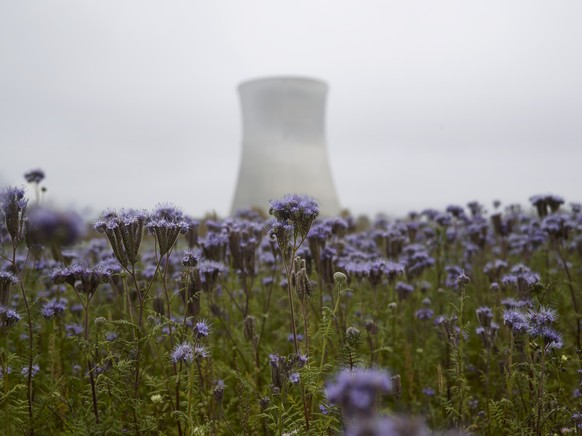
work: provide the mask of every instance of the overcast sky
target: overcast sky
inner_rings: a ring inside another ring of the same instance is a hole
[[[326,133],[331,165],[341,204],[355,213],[385,212],[400,215],[413,210],[478,200],[489,205],[493,199],[526,204],[530,194],[554,193],[576,202],[582,201],[582,2],[577,0],[453,1],[226,0],[151,1],[147,0],[53,1],[0,0],[0,183],[22,184],[25,171],[38,167],[45,169],[49,198],[61,204],[91,209],[96,213],[107,207],[153,208],[158,202],[171,202],[198,216],[213,210],[223,216],[229,212],[237,177],[241,146],[241,120],[236,86],[243,80],[273,75],[296,75],[320,78],[329,84]]]

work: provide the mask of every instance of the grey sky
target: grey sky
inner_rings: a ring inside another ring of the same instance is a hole
[[[299,75],[323,79],[330,85],[326,130],[332,169],[342,205],[357,213],[405,213],[410,210],[478,200],[490,204],[491,200],[526,203],[530,194],[555,192],[570,201],[582,201],[582,1],[313,1],[148,1],[24,1],[0,0],[0,178],[3,183],[22,184],[24,171],[41,166],[46,172],[50,198],[64,205],[89,206],[97,212],[106,207],[154,207],[157,202],[173,202],[196,216],[214,210],[223,216],[229,211],[238,170],[241,137],[237,85],[243,80],[272,75]]]

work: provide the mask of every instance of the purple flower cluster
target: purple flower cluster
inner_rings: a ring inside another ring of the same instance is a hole
[[[24,174],[25,180],[29,183],[34,183],[38,184],[45,178],[45,174],[43,170],[41,169],[34,169]]]
[[[0,328],[9,328],[15,325],[21,318],[19,314],[14,310],[0,305]]]
[[[207,322],[205,321],[200,321],[195,324],[194,329],[193,329],[198,338],[207,337],[209,337],[208,336],[210,332],[210,328]]]
[[[13,274],[9,272],[5,271],[0,271],[0,306],[6,306],[9,304],[10,292],[9,294],[10,286],[18,282],[18,278]]]
[[[333,380],[328,383],[325,389],[325,395],[330,403],[340,406],[345,417],[350,418],[361,416],[368,416],[374,414],[376,398],[381,394],[385,394],[391,392],[392,388],[392,381],[390,375],[385,371],[373,369],[364,369],[356,368],[353,370],[345,369],[338,374]]]
[[[64,298],[53,298],[47,302],[42,306],[41,311],[42,316],[48,319],[59,316],[62,316],[67,307],[67,300]]]
[[[190,228],[190,223],[186,218],[180,209],[171,205],[165,204],[163,205],[158,205],[154,211],[147,219],[145,226],[155,238],[157,242],[160,256],[164,256],[174,245],[180,233],[186,233]]]
[[[70,266],[57,268],[52,271],[50,275],[50,280],[56,284],[65,283],[80,291],[84,292],[90,295],[94,293],[99,285],[109,281],[111,276],[110,272],[99,267],[88,267],[83,265],[75,264]]]
[[[29,246],[34,244],[43,245],[49,245],[54,244],[60,246],[68,246],[73,244],[83,236],[85,232],[85,224],[82,218],[77,214],[73,212],[60,212],[44,207],[37,207],[30,211],[26,225],[26,241]]]
[[[269,200],[270,206],[269,213],[278,221],[285,224],[291,222],[294,224],[294,231],[303,238],[306,237],[313,222],[319,215],[319,205],[315,199],[305,195],[289,194],[280,199]]]
[[[191,364],[194,360],[194,351],[192,345],[186,342],[181,343],[183,344],[176,345],[171,355],[172,362],[176,363],[180,363]]]
[[[559,196],[550,194],[548,195],[535,195],[530,198],[532,205],[536,207],[538,214],[541,218],[545,217],[548,213],[552,213],[557,212],[560,206],[564,203],[564,199]]]
[[[563,344],[563,339],[559,333],[550,326],[555,323],[557,319],[557,314],[555,310],[541,306],[538,310],[529,309],[524,311],[514,309],[506,310],[503,316],[504,324],[511,328],[514,333],[519,334],[527,334],[532,337],[542,339],[547,349],[551,349],[562,348]]]
[[[12,240],[13,244],[20,240],[22,233],[22,228],[23,218],[28,201],[25,197],[25,190],[21,187],[11,187],[6,188],[0,192],[0,218],[4,218],[6,229]]]
[[[529,298],[532,289],[540,280],[539,274],[533,272],[526,266],[520,264],[513,267],[510,273],[503,276],[501,280],[503,285],[510,286],[516,290],[517,290],[518,294],[521,299],[525,299]]]
[[[138,261],[138,253],[141,243],[143,235],[143,230],[148,217],[147,212],[130,209],[118,212],[112,211],[105,211],[94,225],[95,230],[101,233],[105,233],[110,243],[116,258],[125,269],[134,264]]]

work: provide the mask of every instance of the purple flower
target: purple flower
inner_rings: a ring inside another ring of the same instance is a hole
[[[66,283],[78,290],[80,290],[88,294],[93,294],[101,283],[108,282],[111,276],[110,272],[99,267],[89,267],[77,264],[69,266],[55,269],[50,273],[50,280],[57,284]]]
[[[204,346],[199,345],[194,347],[193,355],[194,359],[198,360],[200,359],[207,358],[209,355],[208,349]]]
[[[13,274],[9,272],[4,271],[0,271],[0,306],[7,306],[9,302],[10,295],[9,291],[11,285],[18,283],[18,278]]]
[[[504,324],[511,328],[515,333],[523,333],[527,331],[529,327],[528,321],[524,313],[520,311],[516,310],[506,310],[503,315]]]
[[[433,388],[429,387],[426,387],[422,389],[423,394],[429,397],[431,397],[435,395],[435,392]]]
[[[306,237],[313,221],[319,216],[319,205],[315,199],[305,195],[289,194],[280,199],[270,200],[270,205],[269,214],[273,215],[276,220],[284,224],[291,222],[295,225],[295,230],[302,238]]]
[[[293,384],[298,384],[300,380],[300,374],[296,372],[294,372],[289,375],[289,381]]]
[[[21,318],[19,314],[15,310],[7,308],[3,306],[0,306],[0,326],[2,327],[9,328],[15,325]]]
[[[464,209],[462,206],[454,205],[449,205],[446,209],[446,211],[452,215],[457,218],[463,217],[464,215]]]
[[[191,364],[194,360],[194,351],[192,347],[189,343],[185,342],[181,344],[176,345],[171,355],[171,359],[173,363],[178,363],[183,362],[181,363]]]
[[[45,178],[45,174],[43,170],[39,169],[34,169],[24,174],[25,180],[29,183],[39,183]]]
[[[384,273],[388,279],[389,282],[393,283],[397,276],[404,274],[405,269],[403,264],[397,262],[387,261],[384,265]]]
[[[61,316],[64,312],[67,306],[67,300],[64,298],[54,298],[42,305],[41,312],[42,316],[48,319],[58,316]]]
[[[78,324],[67,324],[65,327],[67,334],[67,336],[78,336],[82,334],[84,330],[83,326],[82,326]]]
[[[67,246],[74,244],[85,232],[85,224],[81,216],[73,212],[60,212],[44,207],[35,207],[28,215],[28,220],[26,224],[26,239],[27,245],[48,245],[53,244]]]
[[[196,334],[198,338],[204,337],[208,337],[208,336],[210,332],[210,328],[207,322],[205,321],[201,321],[196,323],[194,327],[194,331]]]
[[[511,269],[511,273],[503,276],[501,280],[502,284],[513,287],[514,289],[518,291],[520,298],[524,298],[528,297],[532,288],[539,282],[540,278],[539,274],[533,272],[527,267],[523,265],[517,265]]]
[[[0,211],[4,217],[6,228],[13,242],[20,240],[22,227],[21,223],[28,201],[25,197],[25,190],[21,187],[14,187],[10,186],[1,191],[0,192]]]
[[[209,292],[215,287],[218,280],[219,275],[223,274],[226,270],[225,265],[220,262],[209,260],[202,260],[198,265],[199,272],[202,285],[205,291]]]
[[[32,367],[32,371],[31,373],[33,378],[40,370],[40,368],[38,364],[33,364]],[[30,367],[26,366],[22,368],[21,373],[24,377],[28,377],[29,372],[29,368]]]
[[[276,368],[278,365],[281,359],[281,357],[277,354],[269,354],[269,365],[270,363],[271,367]]]
[[[172,205],[166,204],[158,205],[156,209],[148,218],[145,225],[156,240],[159,248],[160,256],[164,256],[174,245],[180,233],[186,233],[190,228],[190,223],[186,218],[181,210]]]
[[[183,257],[182,261],[182,265],[184,266],[193,267],[197,266],[198,263],[200,259],[200,254],[199,252],[195,252],[191,250],[186,250]]]
[[[374,405],[377,395],[390,392],[392,389],[392,382],[389,374],[385,371],[372,369],[368,370],[357,368],[351,371],[347,369],[342,370],[327,386],[325,390],[326,397],[330,403],[340,405],[346,417],[363,416],[371,416],[374,412]]]
[[[493,315],[491,308],[487,307],[480,307],[476,309],[476,314],[478,319],[481,326],[486,327],[490,326]]]
[[[293,335],[291,332],[289,335],[288,333],[287,339],[289,342],[293,342],[294,340]],[[303,341],[304,338],[302,334],[296,334],[297,341]]]
[[[131,209],[127,210],[122,209],[120,212],[110,211],[105,211],[93,227],[100,233],[105,233],[110,243],[116,258],[125,269],[130,265],[134,265],[138,260],[138,252],[142,239],[144,226],[148,217],[146,212]]]
[[[415,317],[419,320],[428,320],[432,319],[434,315],[434,311],[432,309],[428,308],[421,308],[415,312]]]
[[[407,298],[409,294],[411,294],[414,290],[414,286],[403,282],[397,282],[396,286],[395,287],[396,292],[398,295],[400,300],[403,300]]]

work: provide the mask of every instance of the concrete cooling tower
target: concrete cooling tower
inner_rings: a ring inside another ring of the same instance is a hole
[[[327,153],[324,127],[325,123],[325,104],[328,87],[323,81],[304,78],[288,77],[276,77],[247,81],[238,86],[241,104],[243,133],[242,146],[242,155],[236,191],[232,207],[232,213],[241,208],[254,207],[268,209],[270,199],[279,198],[288,193],[306,194],[318,199],[322,216],[335,216],[341,211],[332,178]]]

